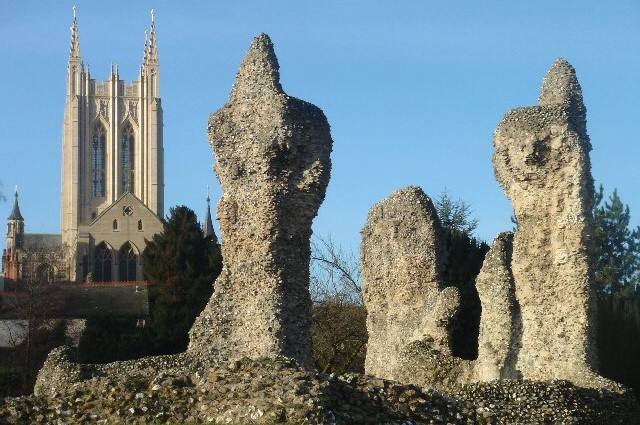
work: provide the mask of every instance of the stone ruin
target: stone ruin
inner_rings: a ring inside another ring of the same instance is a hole
[[[476,283],[482,305],[478,360],[469,362],[453,357],[448,342],[451,336],[449,328],[457,308],[458,298],[452,288],[445,288],[439,275],[442,253],[440,224],[426,195],[416,188],[403,189],[372,208],[363,231],[362,250],[362,271],[369,337],[366,371],[383,377],[432,387],[445,388],[470,382],[503,379],[549,380],[565,379],[583,387],[617,387],[597,374],[597,357],[595,343],[595,304],[592,269],[589,259],[589,236],[594,232],[591,214],[594,194],[588,154],[591,148],[586,129],[586,114],[581,89],[571,65],[561,58],[553,65],[543,84],[539,106],[515,109],[507,114],[496,129],[494,161],[496,177],[513,203],[519,227],[514,236],[508,233],[498,236],[486,258]]]
[[[486,255],[480,272],[476,279],[476,286],[482,307],[482,313],[478,341],[478,356],[475,366],[475,378],[480,381],[488,381],[504,379],[518,379],[516,364],[522,331],[521,317],[519,304],[515,294],[515,285],[511,268],[513,245],[513,233],[505,232],[498,235]]]
[[[452,356],[450,342],[452,321],[459,308],[460,296],[457,289],[452,287],[445,288],[442,277],[444,262],[444,234],[436,210],[431,201],[419,187],[409,187],[394,193],[385,200],[372,207],[362,232],[361,255],[361,265],[363,284],[363,297],[367,310],[368,343],[365,369],[367,373],[387,379],[420,384],[428,382],[431,386],[442,387],[447,383],[458,381],[457,377],[468,373],[468,363]]]
[[[309,272],[311,225],[325,194],[330,177],[332,141],[328,122],[323,112],[312,104],[289,96],[283,91],[279,81],[279,67],[270,38],[263,34],[255,39],[241,66],[228,103],[209,118],[209,140],[216,158],[214,167],[224,191],[218,207],[223,244],[224,269],[216,282],[214,295],[190,331],[189,351],[201,357],[269,357],[280,355],[291,358],[308,367],[312,365],[310,332],[311,302],[309,291]]]
[[[0,423],[63,423],[67,424],[179,422],[326,423],[586,423],[633,423],[640,409],[628,391],[597,376],[592,323],[594,314],[588,249],[594,186],[589,173],[589,143],[580,89],[571,66],[560,60],[546,78],[539,107],[513,110],[502,121],[495,135],[496,176],[513,202],[520,226],[516,234],[500,234],[487,255],[476,285],[483,305],[478,361],[466,361],[451,355],[451,327],[461,300],[457,290],[443,285],[443,231],[432,202],[419,187],[407,187],[372,208],[362,234],[362,271],[369,337],[366,371],[374,375],[327,375],[313,371],[309,330],[310,321],[309,270],[311,224],[323,199],[329,178],[332,142],[326,117],[317,107],[286,95],[279,84],[278,65],[270,39],[264,34],[256,38],[242,64],[228,103],[209,119],[209,137],[216,157],[215,170],[225,191],[217,209],[222,231],[225,266],[212,297],[192,328],[186,353],[99,365],[78,364],[70,347],[53,349],[38,376],[34,396],[11,398],[0,401]],[[567,381],[533,382],[559,378],[587,387],[606,387],[610,392],[575,387]]]
[[[581,89],[572,66],[561,58],[553,66],[545,78],[538,106],[516,109],[507,113],[497,128],[494,138],[494,164],[496,178],[513,204],[519,227],[514,235],[511,267],[515,284],[515,295],[519,303],[522,320],[522,334],[515,368],[523,378],[537,380],[566,379],[583,386],[600,385],[594,374],[598,364],[595,340],[596,306],[589,240],[594,231],[592,213],[594,192],[589,155],[591,147],[586,128],[586,109],[583,102]]]
[[[216,158],[214,167],[223,188],[223,195],[218,207],[223,243],[224,269],[215,284],[214,294],[190,330],[190,342],[186,353],[104,365],[81,365],[74,362],[71,349],[55,349],[39,374],[35,389],[35,394],[56,394],[65,386],[97,376],[116,376],[122,370],[143,370],[152,375],[170,370],[184,372],[204,369],[238,359],[289,358],[302,367],[311,368],[313,364],[310,339],[311,301],[309,290],[309,271],[311,224],[323,200],[330,176],[332,142],[328,120],[318,107],[287,95],[279,84],[279,65],[270,39],[265,33],[254,40],[241,66],[228,103],[209,118],[209,139]]]

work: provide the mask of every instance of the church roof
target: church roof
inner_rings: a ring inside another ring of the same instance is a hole
[[[24,248],[39,248],[44,249],[57,248],[61,247],[62,243],[62,239],[61,234],[54,234],[32,233],[25,233],[23,237],[24,243]]]
[[[16,188],[15,194],[15,198],[13,208],[8,220],[19,220],[24,221],[24,219],[22,215],[21,214],[18,201],[18,192]]]

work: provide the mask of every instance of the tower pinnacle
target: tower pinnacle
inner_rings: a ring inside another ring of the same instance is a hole
[[[155,12],[152,8],[151,14],[152,18],[148,44],[148,47],[146,47],[146,54],[145,61],[148,64],[157,64],[158,60],[158,52],[156,36],[155,25]]]
[[[70,56],[70,60],[76,60],[80,61],[80,46],[78,29],[77,18],[77,10],[75,4],[73,7],[73,22],[71,28],[70,26],[71,34]]]

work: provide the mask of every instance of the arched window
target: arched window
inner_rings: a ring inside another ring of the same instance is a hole
[[[113,222],[113,230],[116,231],[118,230],[118,221],[114,219]]]
[[[128,241],[120,248],[118,256],[119,266],[119,281],[136,281],[136,272],[137,256],[135,251],[132,245]]]
[[[135,144],[135,137],[132,125],[128,124],[123,128],[122,135],[122,143],[121,147],[122,151],[122,191],[125,192],[129,191],[134,192],[134,164],[135,158],[134,154]]]
[[[143,231],[143,224],[142,220],[139,220],[138,223],[138,231]]]
[[[92,157],[93,177],[92,181],[93,185],[93,197],[105,197],[105,175],[106,153],[106,131],[103,125],[98,124],[93,128],[92,141]]]
[[[96,282],[108,282],[112,281],[112,255],[111,251],[107,245],[103,242],[96,247],[94,257],[94,261],[93,280]]]

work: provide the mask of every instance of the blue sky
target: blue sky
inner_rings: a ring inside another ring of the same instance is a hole
[[[330,121],[334,141],[332,176],[325,201],[313,225],[316,234],[328,235],[348,249],[357,249],[368,209],[397,189],[414,183],[434,197],[446,187],[450,195],[470,203],[479,221],[478,237],[490,241],[501,231],[511,228],[512,207],[492,174],[492,133],[507,110],[536,103],[544,76],[557,57],[565,57],[577,70],[588,112],[588,127],[592,142],[592,173],[610,192],[616,186],[624,202],[630,205],[634,224],[640,223],[640,2],[550,1],[523,2],[505,1],[470,2],[421,0],[389,2],[353,1],[283,1],[193,2],[143,1],[77,2],[82,57],[96,79],[107,79],[111,62],[119,64],[121,77],[130,82],[137,78],[143,52],[144,30],[150,26],[150,8],[155,8],[161,67],[161,91],[164,113],[166,207],[187,204],[203,218],[207,186],[211,185],[213,210],[222,192],[212,170],[213,157],[206,136],[207,116],[225,104],[239,65],[253,38],[264,31],[273,39],[281,67],[281,81],[286,93],[321,106]],[[61,136],[73,1],[15,2],[0,0],[0,180],[7,202],[0,202],[0,220],[10,215],[14,185],[19,183],[21,208],[29,232],[60,232]]]

